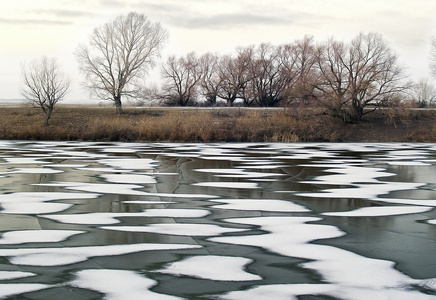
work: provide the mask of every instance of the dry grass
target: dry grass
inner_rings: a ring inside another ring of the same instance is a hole
[[[43,126],[44,116],[37,108],[24,107],[1,107],[0,112],[0,138],[18,140],[79,140],[102,141],[134,141],[155,142],[159,141],[186,142],[312,142],[321,141],[332,142],[345,141],[386,142],[401,141],[432,142],[436,141],[436,124],[433,114],[428,113],[424,115],[411,114],[406,119],[395,122],[380,113],[360,124],[346,124],[307,108],[299,109],[259,110],[233,109],[213,109],[209,110],[193,109],[170,109],[152,108],[126,109],[124,115],[116,115],[113,108],[87,106],[79,107],[58,106],[54,112],[50,126]]]

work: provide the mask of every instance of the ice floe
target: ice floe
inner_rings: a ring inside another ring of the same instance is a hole
[[[214,200],[209,200],[215,202],[223,203],[224,204],[216,205],[212,206],[213,208],[224,209],[248,211],[255,211],[257,210],[262,211],[285,212],[308,212],[308,209],[300,205],[293,203],[289,201],[282,200],[266,199],[218,199]]]
[[[345,212],[327,212],[321,214],[328,216],[353,217],[372,217],[391,216],[409,214],[423,213],[431,210],[435,207],[425,207],[421,206],[417,207],[413,206],[392,206],[386,207],[367,207]]]
[[[101,174],[103,175],[99,175],[106,180],[106,181],[114,183],[121,183],[140,184],[155,184],[157,183],[156,179],[152,176],[139,174]]]
[[[16,231],[10,231],[2,233],[0,237],[0,244],[12,244],[35,243],[39,243],[60,242],[65,240],[75,235],[85,233],[85,231],[71,230],[20,230]]]
[[[245,271],[244,272],[245,266],[253,262],[253,260],[242,257],[208,255],[204,256],[197,256],[189,257],[180,261],[169,264],[162,269],[156,272],[168,274],[188,276],[217,281],[253,281],[263,279],[258,275],[252,274]]]
[[[184,244],[163,244],[144,243],[140,244],[133,244],[113,245],[95,246],[73,247],[45,248],[29,248],[7,249],[0,249],[0,256],[8,257],[11,263],[19,265],[42,266],[55,266],[72,264],[84,261],[92,257],[107,256],[114,256],[128,254],[145,251],[168,250],[191,249],[201,248],[201,246]]]
[[[99,227],[107,230],[112,230],[132,232],[145,232],[152,233],[173,235],[188,236],[217,236],[225,233],[238,232],[245,231],[246,229],[229,228],[211,224],[200,224],[178,223],[163,223],[159,224],[152,224],[145,226],[111,226]]]
[[[197,169],[194,171],[208,173],[212,173],[217,177],[221,177],[226,178],[224,177],[233,178],[262,178],[267,177],[286,176],[286,174],[278,173],[255,172],[249,172],[242,169]]]
[[[37,274],[29,272],[17,271],[0,271],[0,280],[9,280],[21,278],[36,276]]]
[[[110,166],[110,167],[122,169],[137,170],[151,170],[156,168],[156,161],[151,159],[139,158],[134,158],[130,159],[124,158],[120,158],[116,159],[106,159],[98,160],[99,163]]]
[[[157,293],[150,290],[153,286],[157,285],[157,281],[148,278],[135,272],[126,270],[91,269],[78,271],[74,280],[69,283],[69,285],[92,290],[97,291],[105,295],[103,299],[116,300],[128,299],[132,300],[149,299],[163,300],[178,299],[182,299],[177,297]]]
[[[28,283],[11,283],[7,284],[3,283],[0,283],[0,298],[4,298],[23,294],[25,293],[37,291],[45,289],[52,287],[52,286],[46,284]]]
[[[211,187],[226,188],[245,189],[255,189],[259,188],[257,184],[256,183],[248,182],[202,182],[198,183],[194,183],[193,185],[198,186]]]
[[[104,224],[116,224],[121,222],[116,218],[135,217],[157,217],[180,218],[199,218],[207,216],[211,212],[207,210],[197,209],[148,209],[142,212],[106,213],[89,213],[75,214],[43,215],[40,217],[51,219],[60,222],[60,223],[97,225]]]

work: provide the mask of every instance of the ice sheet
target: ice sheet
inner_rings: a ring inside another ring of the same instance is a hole
[[[110,166],[110,167],[115,168],[133,170],[151,170],[156,168],[156,161],[149,159],[143,158],[125,159],[119,158],[121,159],[106,159],[98,160],[99,163]]]
[[[256,183],[246,182],[199,182],[201,183],[196,183],[192,185],[198,186],[211,187],[226,188],[245,189],[255,189],[259,188],[257,184]]]
[[[331,216],[350,217],[374,217],[389,216],[409,214],[421,213],[429,211],[433,209],[433,207],[425,207],[421,206],[417,207],[411,206],[392,206],[388,207],[384,206],[385,207],[367,207],[345,212],[331,212],[323,213],[323,215]]]
[[[74,224],[86,224],[91,225],[108,224],[106,225],[121,223],[117,218],[134,217],[157,217],[180,218],[200,218],[210,214],[211,211],[199,209],[149,209],[142,212],[111,213],[93,213],[71,214],[47,215],[40,216],[57,221],[61,223]]]
[[[229,228],[211,224],[200,224],[178,223],[164,223],[160,224],[153,224],[145,226],[111,226],[99,227],[107,230],[112,230],[132,232],[143,232],[163,234],[173,235],[188,236],[217,236],[225,233],[234,232],[238,232],[245,231],[245,229]]]
[[[74,247],[46,248],[29,248],[7,249],[0,249],[0,256],[8,257],[11,263],[19,265],[42,266],[57,266],[71,264],[85,261],[91,257],[108,256],[115,256],[145,251],[166,250],[191,249],[200,248],[202,246],[183,244],[162,244],[145,243],[141,244],[108,245],[102,246]]]
[[[188,276],[217,281],[247,281],[262,280],[260,276],[244,271],[245,266],[253,262],[253,260],[247,258],[239,257],[209,255],[205,256],[199,256],[189,257],[180,261],[169,264],[162,269],[157,271],[158,272],[167,274]]]
[[[9,297],[16,295],[21,295],[21,294],[40,290],[52,287],[52,286],[44,284],[28,283],[15,283],[5,284],[1,283],[0,286],[0,298],[4,298]]]
[[[223,204],[211,206],[214,208],[235,210],[256,211],[256,210],[263,211],[289,212],[306,212],[310,210],[300,205],[293,203],[289,201],[282,200],[268,199],[219,199],[215,200],[209,200],[214,202],[225,203]]]
[[[156,281],[145,277],[135,272],[126,270],[117,270],[99,269],[94,270],[81,270],[76,273],[76,278],[69,284],[72,286],[93,290],[104,294],[105,295],[104,299],[111,300],[123,300],[127,299],[131,300],[150,299],[162,300],[171,299],[181,299],[176,297],[167,295],[160,294],[150,291],[153,286],[158,285]]]
[[[106,180],[106,181],[114,183],[121,183],[140,184],[155,184],[157,183],[156,179],[152,176],[139,174],[101,174],[103,175],[99,175]]]
[[[31,243],[60,242],[65,240],[72,236],[79,234],[85,233],[87,231],[69,230],[21,230],[17,231],[10,231],[2,233],[0,239],[0,244],[16,244]]]

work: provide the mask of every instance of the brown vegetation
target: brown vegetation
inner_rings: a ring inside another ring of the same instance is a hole
[[[114,115],[112,108],[88,106],[77,107],[61,106],[57,107],[50,126],[41,126],[43,117],[36,108],[24,106],[20,107],[1,107],[0,112],[0,138],[11,140],[78,140],[101,141],[186,142],[360,142],[436,142],[436,123],[435,112],[430,110],[411,110],[406,114],[402,111],[401,116],[395,115],[388,115],[381,110],[357,124],[346,124],[332,117],[318,113],[315,109],[303,108],[269,109],[222,108],[206,109],[144,108],[127,108],[124,115]]]

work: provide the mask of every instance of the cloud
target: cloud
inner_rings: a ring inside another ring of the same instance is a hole
[[[59,18],[72,18],[85,17],[89,17],[94,15],[94,13],[87,11],[74,10],[60,9],[49,9],[45,10],[40,9],[31,11],[33,13],[50,15]]]
[[[15,19],[0,18],[0,24],[13,25],[64,25],[64,26],[73,24],[74,23],[70,21],[56,20],[36,19],[25,18],[21,19]]]

